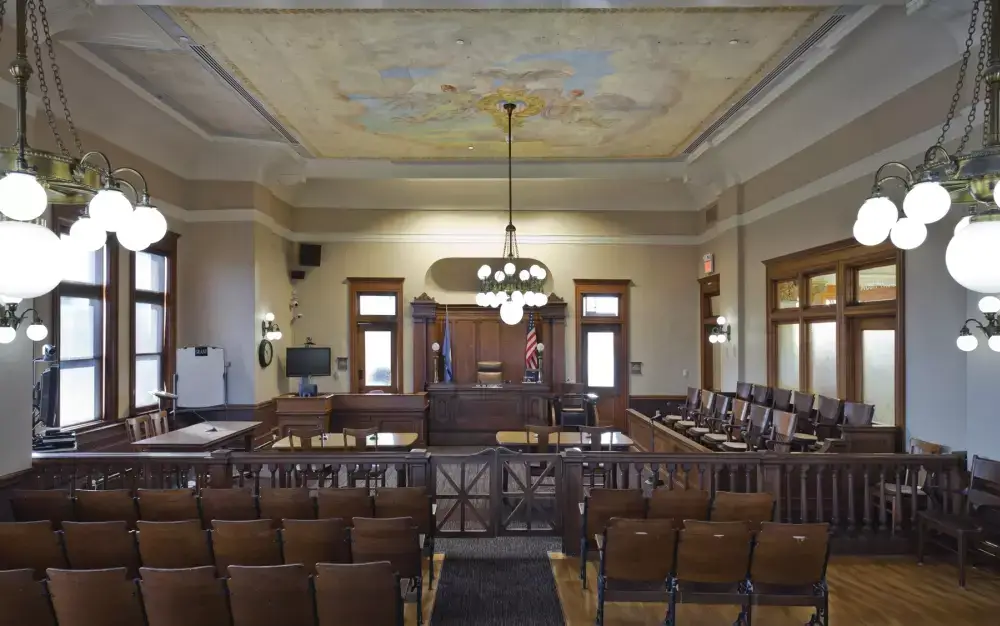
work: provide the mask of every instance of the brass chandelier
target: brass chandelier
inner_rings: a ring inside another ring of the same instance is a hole
[[[502,267],[494,272],[489,265],[484,264],[479,268],[477,275],[480,281],[480,289],[476,296],[476,302],[479,306],[499,308],[502,321],[509,325],[516,325],[522,320],[524,306],[541,307],[547,305],[548,297],[543,291],[547,271],[537,264],[518,270],[517,265],[519,258],[515,226],[512,217],[513,208],[512,193],[512,118],[517,105],[507,101],[503,106],[507,114],[508,130],[507,138],[508,146],[508,225],[506,226]]]
[[[6,306],[50,292],[61,281],[67,253],[101,250],[110,231],[116,233],[118,242],[128,250],[138,251],[161,239],[167,231],[166,219],[152,204],[144,176],[133,168],[113,168],[107,156],[97,151],[85,152],[70,111],[50,30],[45,0],[15,0],[16,54],[9,68],[16,86],[16,124],[14,145],[0,147],[0,259],[4,267],[0,277],[0,299]],[[29,146],[27,134],[27,85],[33,74],[37,77],[44,113],[58,150],[54,153]],[[63,240],[50,230],[41,218],[50,203],[61,205],[87,205]],[[50,77],[63,112],[63,120],[72,141],[73,152],[61,134],[53,108],[49,85]],[[7,7],[7,0],[0,0],[0,36]],[[29,29],[32,48],[33,68],[28,56]],[[134,201],[124,194],[128,189]]]

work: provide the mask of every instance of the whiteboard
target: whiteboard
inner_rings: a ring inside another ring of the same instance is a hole
[[[176,354],[177,358],[175,392],[178,396],[176,408],[200,408],[226,405],[226,365],[223,347],[193,346],[177,349]]]

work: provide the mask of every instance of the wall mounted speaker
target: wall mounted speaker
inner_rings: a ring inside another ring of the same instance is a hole
[[[322,246],[314,244],[300,244],[299,249],[299,265],[303,267],[319,267],[321,264]]]
[[[301,270],[292,270],[290,273],[290,280],[300,280],[304,279],[306,275],[305,271]]]

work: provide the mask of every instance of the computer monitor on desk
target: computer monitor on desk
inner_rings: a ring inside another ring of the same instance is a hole
[[[291,347],[286,349],[286,358],[285,362],[286,376],[290,378],[300,378],[299,395],[303,397],[315,396],[317,392],[316,385],[309,382],[310,378],[314,376],[331,376],[331,349],[327,347]]]

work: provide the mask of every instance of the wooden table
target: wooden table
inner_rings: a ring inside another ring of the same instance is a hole
[[[253,449],[254,429],[262,423],[258,421],[219,421],[213,422],[199,423],[166,433],[132,442],[132,445],[144,452],[203,452],[229,447],[249,451]],[[240,445],[231,446],[235,442]]]
[[[403,451],[411,449],[419,439],[419,433],[380,433],[367,437],[367,444],[369,451]],[[346,436],[341,433],[328,433],[322,435],[318,435],[311,438],[311,449],[306,447],[306,451],[341,451],[354,449],[356,439],[352,436]],[[302,451],[303,447],[299,437],[288,436],[277,441],[270,448],[275,451],[292,451],[294,442],[294,450]]]
[[[515,448],[524,448],[538,443],[538,434],[531,433],[529,442],[528,437],[529,433],[525,431],[497,431],[496,436],[496,443],[501,446]],[[556,434],[550,435],[549,440],[550,447],[558,445],[559,448],[574,447],[589,448],[591,438],[589,434],[577,432],[561,432]],[[633,444],[633,440],[619,431],[601,434],[601,445],[608,446],[614,451],[628,451]]]

